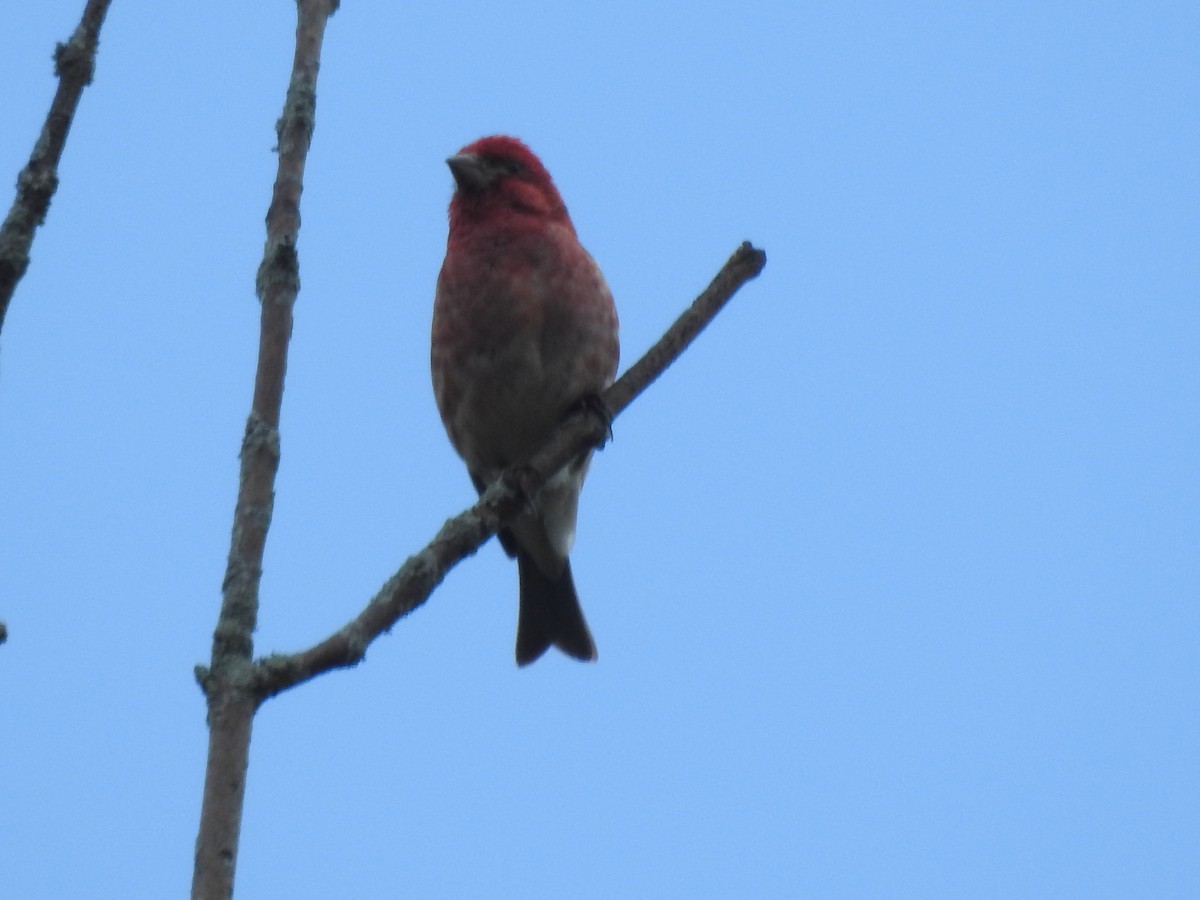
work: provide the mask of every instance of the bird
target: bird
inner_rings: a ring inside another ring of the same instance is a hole
[[[431,334],[431,372],[436,405],[452,446],[465,463],[475,488],[480,493],[507,468],[522,464],[547,441],[567,414],[581,404],[594,403],[615,377],[619,359],[618,319],[612,295],[598,265],[580,242],[565,205],[545,165],[524,142],[508,135],[491,135],[472,142],[446,160],[454,181],[445,258],[437,278]],[[519,604],[515,654],[519,667],[534,662],[552,645],[576,660],[596,660],[596,647],[578,599],[569,560],[575,534],[579,495],[593,454],[589,448],[551,477],[525,510],[497,535],[504,551],[516,559],[519,575]]]

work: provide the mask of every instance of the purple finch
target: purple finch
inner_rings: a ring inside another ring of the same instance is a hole
[[[507,467],[522,464],[549,438],[570,408],[599,394],[615,377],[619,354],[617,317],[612,296],[596,263],[580,243],[560,195],[544,165],[522,142],[508,136],[482,137],[447,160],[457,186],[450,203],[447,252],[437,283],[432,332],[431,363],[435,400],[452,445],[466,463],[472,482],[480,492]],[[549,480],[528,509],[498,534],[504,550],[518,562],[521,589],[515,657],[520,666],[536,660],[551,645],[580,660],[594,660],[597,652],[577,598],[568,558],[575,534],[578,498],[591,456],[590,450],[576,458]]]

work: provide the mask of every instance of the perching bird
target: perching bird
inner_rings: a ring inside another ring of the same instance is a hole
[[[447,252],[437,283],[432,332],[431,365],[436,404],[453,446],[466,463],[475,488],[481,492],[506,468],[526,461],[550,436],[571,408],[598,395],[615,377],[619,353],[617,316],[612,296],[596,263],[579,242],[565,206],[546,168],[527,146],[513,137],[491,136],[475,141],[447,160],[457,186],[450,203]],[[516,657],[519,666],[535,661],[551,645],[580,660],[596,659],[596,649],[577,598],[568,558],[574,538],[578,498],[592,453],[588,450],[552,478],[535,498],[531,509],[498,534],[505,551],[518,561],[520,586]]]

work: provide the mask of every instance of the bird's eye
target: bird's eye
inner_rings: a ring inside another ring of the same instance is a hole
[[[492,162],[494,167],[499,174],[505,176],[519,176],[523,174],[525,170],[524,166],[517,160],[510,157],[497,157]]]

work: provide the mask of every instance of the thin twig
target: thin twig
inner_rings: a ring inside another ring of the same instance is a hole
[[[267,656],[256,664],[255,689],[263,700],[333,669],[353,666],[362,660],[369,645],[404,616],[423,604],[453,566],[476,551],[495,531],[524,508],[525,498],[535,496],[545,480],[585,448],[601,443],[608,432],[611,419],[595,410],[583,409],[569,419],[527,465],[511,471],[491,486],[474,506],[446,522],[428,546],[407,560],[353,620],[315,646],[295,654]],[[766,262],[765,253],[745,242],[732,256],[712,282],[648,352],[600,396],[614,419],[681,354],[743,284],[759,274]]]
[[[224,898],[231,897],[244,798],[252,720],[259,701],[251,687],[253,634],[257,619],[263,554],[273,508],[275,478],[280,456],[279,421],[294,303],[300,287],[296,247],[300,225],[299,206],[305,162],[313,133],[320,52],[327,20],[336,8],[336,0],[299,0],[294,62],[282,116],[277,125],[279,162],[271,202],[267,215],[267,239],[256,283],[261,306],[259,355],[252,402],[241,450],[240,478],[220,613],[214,634],[211,666],[198,672],[208,702],[209,749],[192,887],[192,898]]]
[[[0,229],[0,331],[16,286],[28,268],[32,243],[37,228],[43,223],[58,183],[57,169],[74,115],[83,90],[92,80],[100,30],[111,0],[88,0],[80,22],[68,42],[57,44],[54,56],[56,73],[59,83],[44,125],[28,162],[18,177],[16,198]]]

